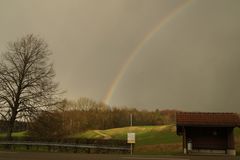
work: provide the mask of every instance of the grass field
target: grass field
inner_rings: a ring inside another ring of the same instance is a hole
[[[181,137],[177,136],[175,130],[175,126],[173,125],[165,125],[161,126],[138,126],[130,127],[118,128],[103,130],[92,130],[77,134],[73,135],[74,138],[90,138],[109,139],[117,139],[126,140],[127,138],[127,133],[132,132],[136,133],[136,139],[137,143],[142,145],[145,144],[156,144],[163,143],[161,144],[172,143],[176,143],[181,142]]]
[[[177,154],[182,152],[182,137],[176,135],[176,130],[175,125],[164,125],[160,126],[138,126],[130,127],[118,128],[103,130],[92,130],[81,133],[74,135],[73,136],[73,137],[78,138],[89,138],[110,139],[117,139],[126,140],[127,138],[127,133],[130,132],[135,132],[136,136],[135,153],[142,154]],[[236,149],[239,154],[240,152],[240,128],[235,128],[234,132],[235,136]]]
[[[136,142],[134,151],[138,154],[177,154],[182,152],[182,137],[176,135],[176,130],[175,125],[164,125],[160,126],[138,126],[118,128],[103,130],[90,130],[70,136],[76,138],[100,139],[114,139],[127,140],[127,133],[132,132],[136,133]],[[236,149],[239,155],[240,151],[240,128],[235,128],[234,133],[235,131],[235,137]],[[13,137],[21,139],[23,137],[27,136],[27,132],[23,132],[19,132],[13,133]],[[6,135],[0,133],[0,138],[1,138]]]
[[[130,127],[118,128],[103,130],[92,130],[77,134],[73,135],[73,137],[78,138],[86,138],[113,139],[117,139],[126,140],[127,138],[127,133],[132,132],[136,133],[135,153],[148,154],[172,154],[181,153],[181,141],[182,137],[176,135],[176,132],[175,125],[163,125],[161,126],[138,126]]]
[[[15,138],[16,138],[20,139],[27,136],[27,131],[23,131],[19,132],[15,132],[11,135]],[[6,137],[6,134],[4,133],[0,133],[0,138],[2,138]]]

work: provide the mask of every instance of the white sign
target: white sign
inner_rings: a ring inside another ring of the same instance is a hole
[[[128,133],[127,136],[127,142],[130,143],[135,143],[135,133]]]

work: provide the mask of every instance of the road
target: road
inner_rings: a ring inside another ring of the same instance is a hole
[[[240,157],[235,157],[215,156],[199,156],[185,157],[165,156],[140,156],[116,155],[111,155],[105,154],[107,155],[97,154],[83,154],[63,153],[52,153],[32,152],[0,152],[0,160],[240,160]]]

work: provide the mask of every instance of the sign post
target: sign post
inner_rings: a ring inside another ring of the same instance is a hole
[[[135,142],[135,133],[128,133],[127,141],[130,145],[131,143],[131,156],[133,153],[133,145]]]

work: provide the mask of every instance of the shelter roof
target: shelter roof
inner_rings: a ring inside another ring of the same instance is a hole
[[[234,113],[224,113],[202,112],[177,112],[176,115],[176,122],[177,126],[220,126],[231,127],[235,127],[240,126],[240,117],[238,114]]]

